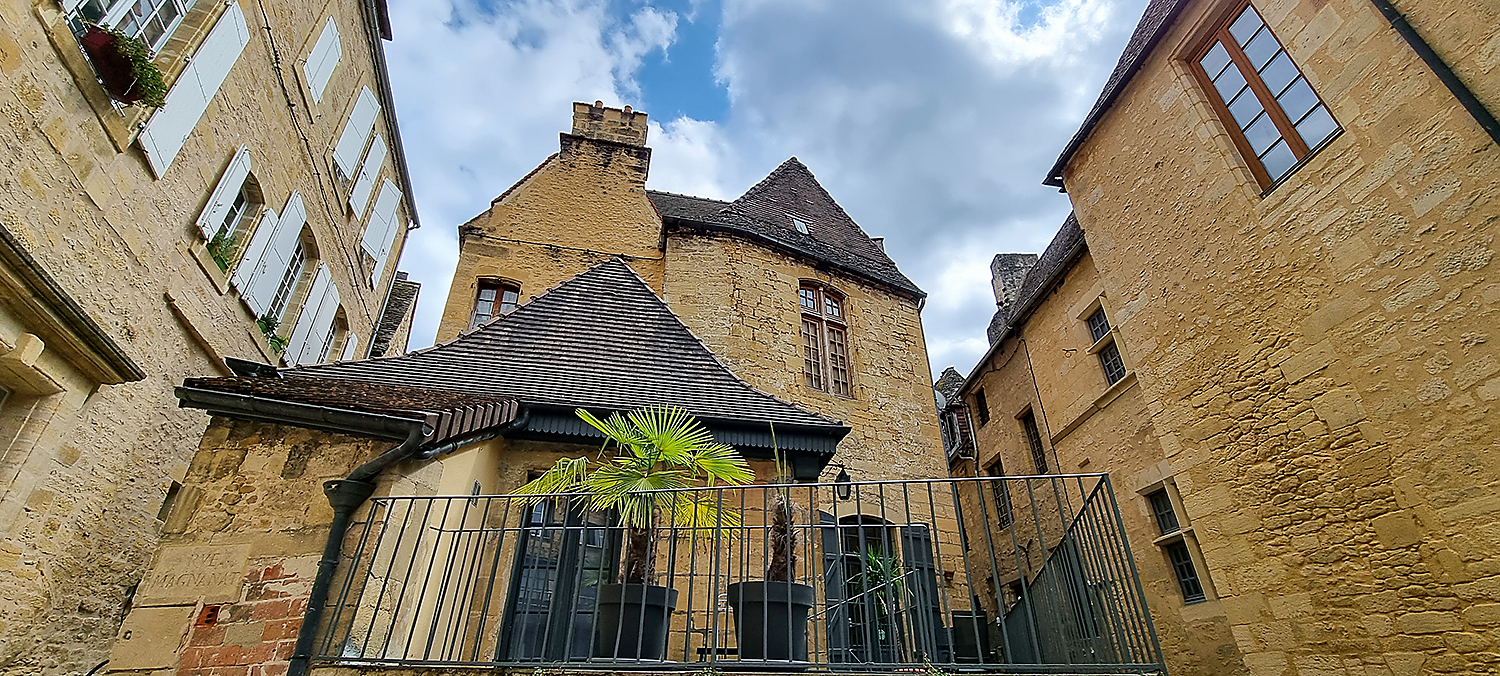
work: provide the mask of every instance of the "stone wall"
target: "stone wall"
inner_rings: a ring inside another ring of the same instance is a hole
[[[979,407],[975,392],[982,387],[989,410],[986,425],[973,415],[979,473],[989,475],[1001,468],[1007,475],[1108,472],[1169,672],[1186,676],[1246,673],[1222,605],[1213,591],[1213,569],[1197,566],[1208,596],[1204,602],[1186,603],[1165,551],[1153,543],[1162,535],[1146,495],[1162,488],[1171,473],[1161,468],[1166,459],[1133,367],[1132,344],[1116,336],[1128,373],[1112,386],[1106,379],[1085,319],[1101,306],[1111,319],[1123,311],[1121,299],[1107,295],[1091,255],[1085,250],[1020,326],[977,369],[964,394],[971,409]],[[1044,515],[1076,509],[1092,483],[1061,482],[1066,496],[1059,497],[1047,481],[1011,482],[1017,536],[1029,553],[1039,549],[1026,494],[1020,495],[1030,483]],[[1046,466],[1038,467],[1019,418],[1028,411],[1035,417],[1043,442]],[[1055,517],[1043,520],[1042,536],[1055,548],[1058,523]],[[975,469],[967,462],[954,473],[964,475]],[[1195,537],[1185,517],[1186,539]],[[976,505],[965,512],[966,519],[978,513]],[[1002,583],[1016,579],[1013,567]],[[1009,535],[999,537],[1009,547]],[[1041,562],[1031,558],[1033,570]]]
[[[247,144],[267,205],[279,212],[294,189],[304,195],[320,258],[331,266],[352,330],[367,342],[404,236],[399,236],[382,280],[372,287],[358,245],[364,222],[343,204],[347,189],[332,173],[329,153],[360,86],[378,87],[361,2],[287,3],[242,4],[251,40],[169,170],[158,181],[133,141],[136,123],[147,119],[139,108],[116,108],[107,100],[67,28],[58,5],[48,0],[0,3],[0,81],[11,95],[0,106],[8,122],[0,133],[0,222],[147,374],[145,381],[114,385],[66,375],[64,392],[39,395],[8,381],[1,384],[18,394],[0,407],[0,416],[26,418],[29,432],[7,443],[0,468],[0,674],[82,673],[104,659],[120,619],[120,608],[135,587],[156,540],[162,499],[183,474],[207,420],[200,412],[179,410],[170,390],[185,377],[222,373],[224,355],[271,362],[277,358],[213,260],[194,223],[237,146]],[[320,105],[312,103],[301,64],[329,15],[337,16],[344,54]],[[224,4],[198,2],[157,62],[174,77],[225,8]],[[16,316],[7,339],[38,330]],[[381,176],[403,183],[389,159]],[[395,136],[387,123],[375,127],[389,140]],[[403,205],[397,217],[404,224],[411,216]],[[282,61],[273,68],[272,42]]]
[[[1147,408],[1245,662],[1254,674],[1405,674],[1489,670],[1496,648],[1494,608],[1500,607],[1500,513],[1493,496],[1500,479],[1494,435],[1500,367],[1491,341],[1500,289],[1492,279],[1493,238],[1499,217],[1500,151],[1368,2],[1279,0],[1256,4],[1345,131],[1279,185],[1262,194],[1179,55],[1219,5],[1193,1],[1067,168],[1065,179],[1109,298],[1121,301],[1115,319],[1131,354]],[[1399,4],[1492,109],[1499,109],[1494,4],[1445,0]]]

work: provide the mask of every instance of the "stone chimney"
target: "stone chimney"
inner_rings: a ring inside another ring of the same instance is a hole
[[[992,284],[997,306],[1001,308],[1007,308],[1020,301],[1019,295],[1024,280],[1029,271],[1036,265],[1039,257],[1035,254],[1009,253],[1011,254],[996,254],[990,266],[992,277]]]
[[[622,109],[605,107],[601,101],[595,101],[593,105],[576,101],[573,105],[573,116],[572,135],[591,139],[607,141],[634,146],[645,146],[647,137],[647,114],[633,111],[629,105]]]

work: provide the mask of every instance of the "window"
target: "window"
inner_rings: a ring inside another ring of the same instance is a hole
[[[1287,175],[1296,164],[1334,135],[1339,126],[1253,6],[1246,4],[1227,24],[1216,31],[1203,51],[1194,57],[1195,73],[1210,92],[1210,99],[1262,187],[1268,188]]]
[[[1031,455],[1038,474],[1046,474],[1048,470],[1046,452],[1033,410],[1029,410],[1021,416],[1021,421]]]
[[[1002,479],[998,479],[990,482],[996,507],[996,522],[998,527],[1002,529],[1010,527],[1013,522],[1012,505],[1008,490],[1007,482]],[[1004,477],[1005,473],[1001,461],[997,460],[986,470],[991,477]]]
[[[491,320],[497,315],[506,313],[518,306],[519,302],[519,286],[496,280],[479,280],[474,309],[471,321],[470,328],[474,328]]]
[[[801,335],[804,361],[803,366],[804,381],[807,387],[845,397],[852,396],[850,350],[846,322],[845,297],[830,289],[812,284],[803,284],[799,289],[799,303],[801,311]]]
[[[154,54],[161,49],[193,4],[193,0],[84,0],[75,7],[75,21],[92,23],[114,28],[127,35],[141,39]]]
[[[175,80],[165,98],[165,105],[155,110],[140,131],[137,141],[147,157],[148,163],[156,177],[161,178],[166,173],[205,112],[250,39],[250,31],[238,2],[228,2],[224,11]],[[138,0],[147,4],[166,3],[174,0]]]
[[[806,222],[794,216],[788,216],[797,231],[803,234],[809,234],[808,226]]]
[[[1100,307],[1087,318],[1086,322],[1091,336],[1097,348],[1096,353],[1107,380],[1108,384],[1112,385],[1121,380],[1127,373],[1117,344],[1111,336],[1111,327],[1104,308]],[[1107,341],[1105,344],[1100,345],[1101,341]]]
[[[1193,564],[1190,552],[1186,544],[1182,539],[1166,544],[1165,548],[1177,579],[1185,602],[1190,604],[1205,601],[1206,595]]]
[[[1166,535],[1180,531],[1180,527],[1168,493],[1165,489],[1161,489],[1148,496],[1161,535]]]
[[[279,320],[283,317],[288,305],[292,293],[306,263],[306,254],[305,247],[299,242],[292,254],[289,264],[285,268],[266,314]]]
[[[986,396],[982,387],[975,390],[975,404],[981,427],[987,424],[990,418],[990,414]]]

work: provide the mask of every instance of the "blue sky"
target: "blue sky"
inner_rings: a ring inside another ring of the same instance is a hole
[[[648,188],[732,199],[790,156],[799,157],[866,231],[885,240],[902,270],[930,294],[923,321],[934,373],[951,364],[967,372],[987,348],[983,332],[994,309],[986,266],[996,252],[1040,252],[1070,210],[1067,198],[1039,182],[1094,100],[1145,5],[1143,0],[390,0],[396,40],[386,44],[422,228],[412,234],[400,266],[423,284],[411,348],[430,344],[457,259],[456,227],[487,207],[490,200],[556,150],[557,134],[569,128],[573,100],[631,106],[650,114],[653,158]]]

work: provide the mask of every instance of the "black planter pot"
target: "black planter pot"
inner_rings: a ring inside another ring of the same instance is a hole
[[[606,584],[599,586],[593,655],[600,658],[664,660],[666,651],[670,616],[675,607],[678,593],[676,589],[661,586],[637,584]]]
[[[991,654],[989,620],[986,612],[982,610],[976,611],[953,611],[953,624],[952,628],[954,661],[958,663],[982,663],[990,661],[994,658]]]
[[[776,581],[753,581],[729,584],[727,590],[728,602],[734,611],[739,659],[754,659],[804,661],[808,660],[807,619],[814,602],[814,588],[808,585]]]

